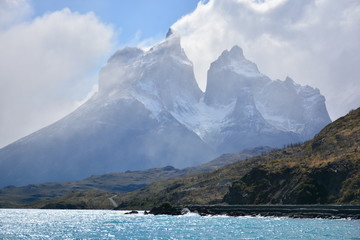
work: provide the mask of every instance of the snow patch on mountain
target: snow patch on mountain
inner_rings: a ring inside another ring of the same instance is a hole
[[[170,112],[177,120],[183,124],[189,129],[196,133],[202,140],[206,141],[206,136],[211,133],[225,126],[228,122],[227,116],[234,110],[235,101],[227,105],[221,106],[210,106],[205,103],[202,98],[202,100],[194,104],[185,111],[172,111]]]

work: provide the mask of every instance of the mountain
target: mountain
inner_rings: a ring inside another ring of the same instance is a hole
[[[302,144],[297,144],[246,160],[233,163],[214,171],[161,181],[153,183],[146,187],[124,195],[118,196],[115,200],[121,203],[120,208],[150,208],[165,202],[170,202],[175,205],[182,206],[204,204],[218,204],[222,203],[233,204],[360,204],[360,107],[347,115],[326,126],[323,130],[312,139]]]
[[[276,147],[282,147],[287,143],[293,143],[302,142],[311,138],[327,124],[331,122],[326,110],[324,97],[320,95],[319,90],[306,86],[301,86],[297,84],[289,78],[284,81],[277,80],[273,81],[266,76],[260,73],[256,65],[245,58],[242,49],[235,45],[230,51],[224,51],[216,61],[212,63],[208,73],[208,82],[204,98],[204,102],[209,105],[222,106],[233,105],[231,113],[225,119],[227,124],[221,127],[219,131],[209,133],[210,139],[219,142],[218,149],[225,149],[229,152],[233,152],[238,147],[252,147],[256,145],[260,145]]]
[[[238,152],[243,149],[259,146],[281,147],[286,144],[308,140],[330,121],[326,108],[324,97],[320,95],[319,90],[298,85],[290,79],[273,81],[259,72],[255,64],[244,58],[241,48],[235,46],[229,51],[225,50],[221,56],[212,64],[208,72],[208,85],[205,93],[201,92],[195,80],[192,64],[181,47],[181,38],[170,31],[166,39],[147,51],[137,48],[125,48],[116,52],[99,74],[99,92],[72,113],[57,122],[11,144],[0,150],[0,186],[33,184],[45,182],[70,181],[84,178],[91,175],[130,170],[139,170],[171,165],[177,168],[183,168],[201,164],[223,153]]]
[[[198,101],[202,94],[196,84],[191,65],[180,46],[180,38],[173,36],[146,52],[136,48],[126,48],[115,53],[100,73],[99,82],[99,92],[74,112],[57,122],[26,137],[0,150],[0,186],[13,185],[22,185],[49,182],[77,180],[91,175],[142,169],[171,165],[180,168],[197,165],[215,157],[216,153],[193,132],[180,123],[169,111],[179,108],[179,101],[183,101],[190,105]]]

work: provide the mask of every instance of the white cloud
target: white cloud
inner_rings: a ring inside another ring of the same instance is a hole
[[[193,61],[196,75],[201,88],[204,89],[206,84],[206,74],[210,63],[216,59],[224,49],[228,49],[237,44],[242,47],[247,58],[255,62],[261,71],[274,79],[277,78],[284,79],[287,75],[291,77],[297,82],[319,88],[326,98],[329,112],[333,120],[345,114],[351,109],[360,107],[360,69],[358,65],[360,61],[360,0],[305,0],[301,1],[279,0],[264,0],[260,1],[244,0],[210,0],[207,4],[199,3],[197,9],[174,24],[173,28],[183,36],[182,43],[189,58]]]
[[[76,102],[85,97],[87,93],[97,81],[99,66],[105,61],[104,57],[113,49],[113,29],[99,21],[97,17],[91,13],[81,15],[66,8],[37,18],[28,22],[22,22],[0,31],[0,137],[0,147],[51,123],[73,110]]]
[[[135,46],[142,49],[146,51],[153,47],[153,46],[157,44],[164,39],[164,35],[162,34],[158,34],[155,36],[154,36],[147,38],[143,38],[142,35],[142,30],[141,32],[140,30],[136,32],[132,39],[124,44],[123,43],[120,47],[119,45],[119,49],[130,46]]]
[[[30,5],[28,0],[0,0],[0,29],[4,29],[9,27],[12,25],[24,20],[31,15],[32,11],[32,9]]]
[[[78,108],[79,107],[86,102],[98,92],[99,87],[98,83],[97,83],[93,85],[89,93],[82,99],[78,100],[74,102],[74,108]]]

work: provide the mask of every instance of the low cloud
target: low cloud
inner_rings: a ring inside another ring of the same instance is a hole
[[[360,46],[358,42],[360,38],[360,2],[356,0],[307,0],[301,1],[279,0],[266,0],[262,1],[246,0],[211,0],[207,3],[199,3],[195,11],[176,22],[172,27],[183,36],[182,41],[183,46],[188,56],[194,62],[195,74],[201,88],[205,90],[206,80],[206,73],[211,62],[215,60],[224,49],[229,49],[234,45],[238,45],[243,48],[245,56],[257,64],[260,71],[274,79],[283,79],[287,76],[292,77],[296,82],[319,88],[327,100],[327,104],[332,120],[346,114],[350,109],[360,107],[360,86],[359,82],[360,72],[358,65],[360,61]]]
[[[113,40],[114,32],[111,27],[100,22],[98,18],[92,13],[84,14],[73,12],[68,9],[59,10],[26,22],[15,19],[10,16],[5,19],[2,26],[7,26],[0,30],[0,134],[0,147],[53,122],[73,110],[81,100],[79,96],[85,97],[97,80],[99,65],[105,62],[107,56],[113,49]],[[13,1],[5,1],[9,4],[13,4]],[[23,6],[19,4],[20,12]]]

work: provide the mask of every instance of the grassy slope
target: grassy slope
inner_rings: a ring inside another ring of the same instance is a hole
[[[147,209],[166,201],[176,205],[199,204],[213,204],[221,202],[224,196],[228,191],[229,187],[233,181],[237,179],[239,175],[244,174],[249,171],[253,167],[263,162],[263,158],[259,157],[251,160],[245,160],[211,172],[196,174],[180,178],[175,178],[150,184],[149,186],[124,195],[118,196],[115,200],[120,203],[120,208],[134,208]]]
[[[11,186],[1,189],[0,190],[0,207],[24,207],[38,202],[52,199],[79,191],[84,192],[89,191],[90,195],[94,192],[108,192],[121,194],[122,193],[130,192],[145,186],[153,182],[179,176],[183,176],[185,172],[181,170],[170,167],[166,167],[164,168],[156,168],[143,171],[128,171],[124,173],[113,173],[101,175],[95,175],[82,180],[71,182],[46,183],[40,184],[33,184],[22,187],[15,187]]]
[[[234,204],[265,204],[270,203],[277,204],[281,203],[288,204],[360,204],[360,108],[353,111],[324,128],[313,140],[307,142],[296,149],[284,149],[282,154],[276,159],[267,162],[253,169],[247,174],[236,181],[225,198],[225,201]]]

